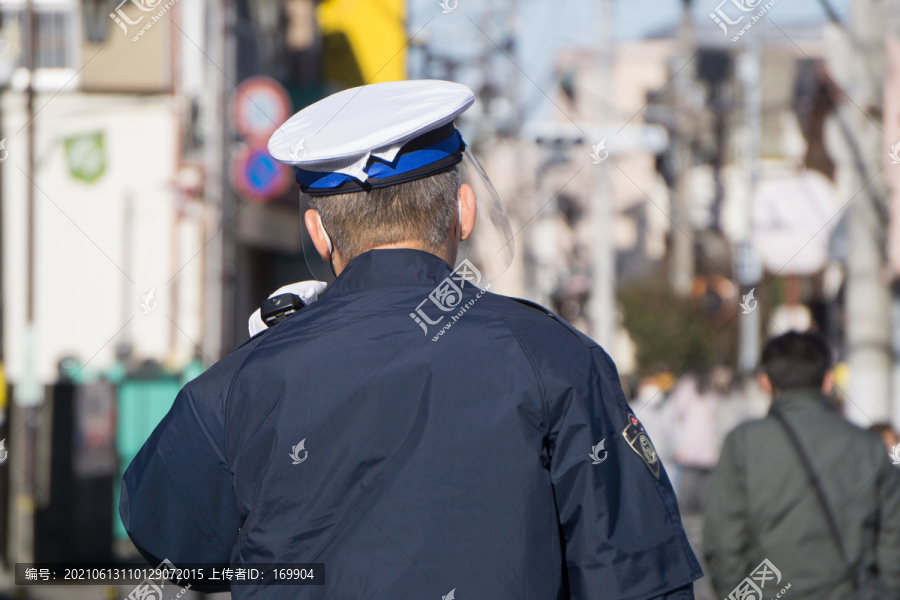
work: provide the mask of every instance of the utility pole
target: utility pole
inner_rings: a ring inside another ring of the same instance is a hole
[[[692,110],[689,104],[693,92],[694,70],[692,62],[695,50],[691,10],[692,0],[682,0],[683,8],[680,29],[681,55],[680,70],[672,82],[672,102],[676,116],[670,154],[674,181],[670,214],[672,222],[669,274],[671,287],[678,295],[685,296],[689,294],[694,275],[694,242],[692,238],[689,214],[689,194],[687,173],[691,166],[691,157],[690,138],[692,131]]]
[[[879,175],[867,183],[858,169],[848,169],[847,176],[852,182],[852,194],[866,186],[850,204],[847,211],[848,246],[845,319],[851,378],[846,416],[862,426],[889,419],[892,365],[890,316],[890,291],[883,276],[885,264],[885,225],[879,215],[877,203],[881,202],[882,181]],[[882,12],[880,0],[853,0],[848,34],[858,43],[845,43],[846,58],[833,61],[838,80],[851,100],[845,100],[836,109],[846,135],[853,136],[855,143],[846,146],[859,148],[861,162],[869,174],[875,175],[882,166],[882,133],[869,119],[881,113],[882,98],[880,94],[881,83],[871,76],[871,66],[884,63]],[[882,78],[883,69],[874,70]]]
[[[14,555],[19,562],[31,562],[33,558],[33,522],[35,502],[34,480],[36,475],[35,454],[35,425],[33,421],[36,406],[40,401],[40,388],[36,372],[35,294],[36,281],[36,213],[34,187],[35,173],[35,82],[38,26],[33,0],[27,0],[25,5],[24,26],[27,42],[25,54],[28,77],[26,91],[26,141],[27,145],[26,168],[27,181],[26,193],[26,282],[25,367],[22,380],[17,388],[10,427],[13,461],[18,468],[12,470],[11,487],[15,509],[11,517],[11,539],[14,545]]]
[[[602,346],[611,349],[614,337],[616,317],[615,288],[615,247],[613,239],[613,221],[615,214],[609,176],[608,161],[598,165],[591,165],[593,180],[589,201],[590,210],[589,214],[591,238],[588,242],[591,254],[592,277],[590,298],[586,309],[591,327],[591,336]],[[614,43],[612,27],[613,15],[613,0],[598,0],[598,50],[597,55],[598,81],[597,90],[611,90],[611,67]],[[596,126],[598,131],[602,131],[605,119],[601,116]],[[604,98],[596,98],[596,102],[602,102]],[[592,144],[601,141],[592,139]],[[606,111],[598,111],[603,116]]]
[[[738,57],[737,72],[740,84],[741,95],[744,100],[744,122],[746,142],[742,148],[741,165],[743,169],[746,194],[742,212],[745,225],[738,236],[734,248],[736,273],[742,297],[750,293],[759,282],[762,272],[759,259],[751,243],[752,201],[759,175],[759,152],[761,124],[761,37],[766,23],[761,19],[752,30],[747,31],[745,51]],[[756,309],[746,314],[739,315],[738,371],[743,374],[752,374],[759,356],[760,317]]]
[[[897,91],[900,87],[900,0],[887,0],[884,4],[884,14],[886,62],[884,72],[888,74],[884,87],[884,108],[885,150],[891,150],[900,140],[900,96]],[[900,170],[887,155],[883,157],[886,162],[886,179],[890,183],[889,196],[889,271],[893,280],[892,293],[893,357],[892,389],[895,395],[900,389]],[[896,429],[900,425],[900,401],[894,400],[892,393],[891,422]]]
[[[226,345],[230,342],[226,326],[232,319],[233,291],[232,287],[234,266],[233,253],[228,251],[232,238],[230,229],[226,224],[234,212],[233,196],[226,183],[227,164],[231,143],[228,133],[228,101],[230,89],[229,73],[233,73],[233,45],[234,7],[230,0],[208,0],[207,11],[210,32],[208,53],[212,60],[207,62],[207,77],[211,108],[204,137],[205,176],[204,187],[205,224],[203,234],[208,242],[203,254],[203,279],[202,350],[205,356],[215,360],[222,356]]]

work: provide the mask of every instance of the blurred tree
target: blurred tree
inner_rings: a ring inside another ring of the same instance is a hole
[[[635,344],[638,376],[644,376],[667,370],[679,374],[685,371],[730,362],[729,357],[717,357],[717,346],[714,341],[720,332],[711,319],[696,301],[678,295],[667,285],[665,277],[654,277],[629,283],[619,289],[618,296],[623,316],[623,323]]]

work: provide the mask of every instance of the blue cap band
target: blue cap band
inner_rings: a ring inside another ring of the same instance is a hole
[[[369,178],[364,182],[344,173],[311,171],[297,168],[296,179],[303,192],[312,195],[329,195],[381,188],[429,176],[449,169],[460,162],[465,145],[459,132],[452,123],[417,138],[409,142],[402,147],[393,161],[387,162],[372,156],[365,170]]]

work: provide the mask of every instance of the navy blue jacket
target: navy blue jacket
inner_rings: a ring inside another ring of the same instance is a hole
[[[422,251],[372,250],[354,259],[317,301],[238,348],[181,390],[174,404],[125,473],[119,510],[130,537],[146,556],[178,563],[325,563],[326,582],[321,586],[231,586],[234,598],[431,599],[693,599],[692,581],[703,575],[683,530],[671,485],[639,423],[626,403],[613,362],[602,348],[543,309],[484,291],[458,277],[443,260]]]

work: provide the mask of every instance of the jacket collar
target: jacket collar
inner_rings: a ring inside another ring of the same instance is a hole
[[[825,411],[830,409],[828,401],[824,394],[817,388],[809,387],[811,388],[798,388],[782,392],[772,399],[772,407],[777,407],[784,410],[801,410],[805,408],[812,407],[820,408]]]
[[[451,267],[442,259],[428,252],[411,249],[378,249],[368,251],[354,258],[320,296],[320,298],[340,296],[378,288],[390,288],[406,286],[417,286],[434,287],[452,273]]]

